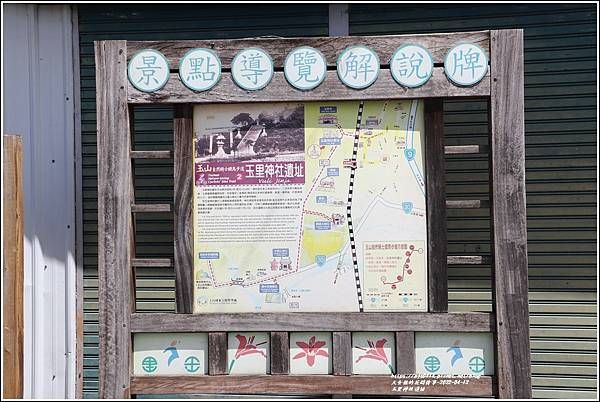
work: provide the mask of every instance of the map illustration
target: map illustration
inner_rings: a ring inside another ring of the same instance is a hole
[[[417,100],[403,101],[359,101],[216,105],[196,106],[194,112],[195,152],[194,175],[194,312],[199,313],[234,312],[273,312],[427,311],[427,267],[423,124],[423,104]]]

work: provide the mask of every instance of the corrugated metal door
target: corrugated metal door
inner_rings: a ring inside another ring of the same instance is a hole
[[[25,399],[73,398],[75,393],[76,285],[75,189],[76,185],[74,148],[76,143],[73,63],[71,7],[67,5],[3,4],[4,59],[3,64],[3,132],[21,135],[23,143],[23,186],[24,250],[23,269],[24,283],[23,394]]]
[[[450,6],[350,5],[351,34],[403,33],[525,27],[527,172],[532,342],[534,365],[534,396],[539,397],[594,397],[596,392],[596,343],[595,184],[596,180],[595,81],[595,10],[593,6],[535,5],[472,5]],[[250,5],[222,6],[218,5],[152,6],[81,6],[79,10],[81,58],[85,295],[85,397],[97,396],[97,197],[93,39],[126,39],[135,40],[228,38],[265,35],[296,36],[327,35],[328,5],[297,5],[282,6]],[[489,254],[488,211],[450,211],[448,219],[450,252],[456,254]],[[490,268],[451,267],[451,310],[490,310]],[[485,105],[480,102],[447,102],[446,127],[448,144],[485,143],[487,134]],[[455,198],[487,198],[487,158],[472,156],[448,159],[448,193]],[[171,269],[138,269],[137,309],[147,311],[172,311],[174,278]],[[143,107],[136,111],[136,149],[172,149],[172,113],[165,108]],[[158,160],[136,164],[136,196],[143,202],[172,202],[172,165]],[[152,257],[172,257],[172,221],[168,214],[138,218],[137,254]]]
[[[84,397],[97,397],[98,382],[97,289],[97,200],[95,74],[93,40],[120,39],[133,40],[235,38],[271,35],[282,36],[328,36],[328,6],[303,4],[278,5],[235,5],[199,4],[194,5],[128,6],[104,5],[79,7],[80,54],[81,62],[82,144],[83,171],[85,303],[84,326]],[[169,108],[141,107],[135,110],[135,146],[137,150],[172,149],[172,112]],[[172,269],[138,269],[137,308],[144,311],[174,311],[174,275]],[[141,202],[171,203],[173,191],[173,161],[147,160],[136,164],[136,199]],[[170,214],[147,214],[137,218],[137,255],[152,257],[173,257],[173,226]]]
[[[597,384],[596,369],[597,332],[596,309],[596,140],[596,5],[489,4],[437,5],[433,6],[361,5],[351,4],[350,9],[350,35],[396,34],[463,31],[499,28],[523,28],[525,37],[525,104],[527,204],[532,358],[534,398],[590,398],[596,395]],[[450,311],[491,311],[490,268],[477,266],[450,266]],[[449,254],[489,254],[489,210],[448,210]],[[445,103],[445,129],[447,145],[485,144],[487,140],[487,116],[485,102],[452,102]],[[488,196],[487,157],[447,157],[447,190],[450,197],[470,199]]]

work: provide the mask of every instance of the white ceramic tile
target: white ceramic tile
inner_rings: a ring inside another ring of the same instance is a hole
[[[493,340],[491,333],[416,333],[415,338],[416,373],[431,374],[459,374],[494,375]]]
[[[330,374],[332,370],[332,336],[330,332],[294,332],[290,334],[290,374]]]
[[[228,334],[228,372],[233,375],[242,374],[268,374],[270,365],[269,353],[270,349],[269,342],[269,332],[233,332]]]
[[[142,376],[163,375],[198,375],[207,374],[208,341],[206,333],[140,333],[134,334],[133,343],[133,369],[134,375]]]
[[[395,372],[395,337],[393,332],[354,332],[352,336],[353,374],[384,374],[389,375]]]

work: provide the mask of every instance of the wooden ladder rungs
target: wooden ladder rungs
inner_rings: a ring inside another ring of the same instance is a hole
[[[489,200],[446,200],[446,208],[451,209],[468,209],[489,208]]]
[[[131,207],[132,212],[170,212],[171,210],[171,205],[169,204],[132,204]]]
[[[452,265],[467,264],[471,265],[475,265],[490,264],[491,262],[491,258],[487,256],[447,256],[447,264]]]
[[[135,258],[131,260],[131,265],[135,267],[172,267],[173,265],[172,260],[168,258]]]
[[[458,146],[445,146],[445,155],[468,154],[479,154],[488,152],[488,146],[482,145],[462,145]]]
[[[130,157],[134,159],[172,159],[172,151],[168,150],[159,150],[157,151],[130,151]]]

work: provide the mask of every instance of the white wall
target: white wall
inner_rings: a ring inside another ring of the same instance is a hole
[[[25,226],[24,252],[25,272],[25,349],[24,398],[56,398],[75,397],[76,296],[75,287],[76,274],[75,253],[75,156],[73,53],[72,15],[70,6],[50,5],[3,4],[3,133],[19,134],[23,137]]]

